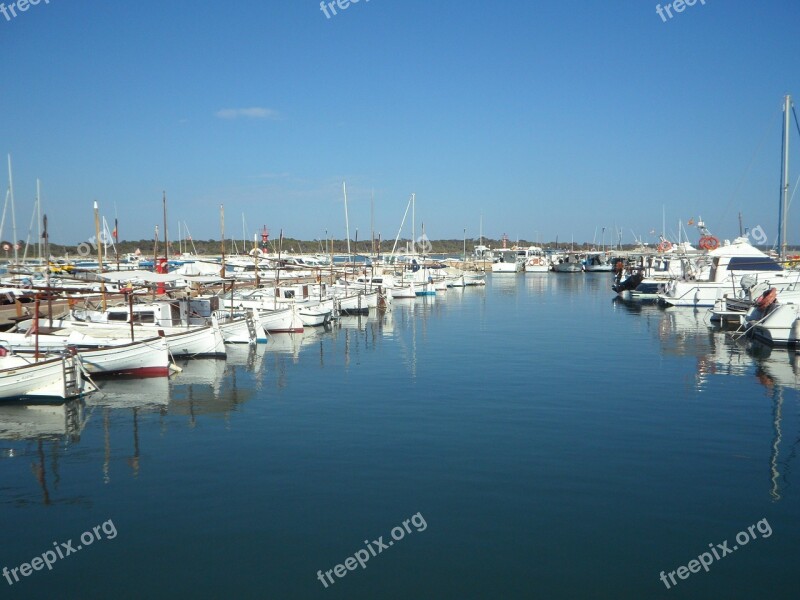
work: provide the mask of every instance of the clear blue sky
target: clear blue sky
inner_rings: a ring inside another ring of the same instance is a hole
[[[225,204],[227,234],[242,237],[242,212],[250,234],[262,226],[299,238],[345,237],[341,181],[349,183],[351,236],[369,237],[371,190],[375,193],[375,228],[386,239],[395,237],[411,191],[417,194],[417,218],[431,238],[477,237],[482,214],[485,235],[587,241],[602,227],[624,229],[623,242],[661,227],[662,206],[666,206],[669,232],[679,220],[701,215],[719,237],[734,237],[740,209],[748,226],[760,225],[773,238],[777,230],[783,95],[800,93],[800,4],[795,0],[706,0],[663,22],[651,0],[468,2],[405,0],[361,0],[328,20],[316,0],[213,2],[89,2],[44,0],[8,21],[0,14],[2,93],[0,97],[0,150],[13,156],[19,238],[27,233],[37,176],[43,183],[43,206],[50,219],[53,241],[76,243],[93,235],[92,200],[110,220],[117,209],[122,239],[149,238],[161,220],[161,191],[168,191],[170,236],[174,238],[178,220],[186,221],[195,239],[219,238],[218,204]],[[800,209],[791,214],[789,242],[800,243]],[[794,157],[800,155],[800,138],[793,126]],[[799,159],[792,160],[793,180],[800,174]]]

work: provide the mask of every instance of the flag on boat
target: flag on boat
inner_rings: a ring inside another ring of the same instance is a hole
[[[691,217],[687,223],[687,225],[691,226],[692,225],[694,224],[694,219],[692,218]]]

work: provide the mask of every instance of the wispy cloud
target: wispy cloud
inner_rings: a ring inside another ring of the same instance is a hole
[[[263,107],[252,107],[248,108],[224,108],[216,112],[216,117],[223,119],[235,119],[239,118],[256,119],[276,119],[280,118],[280,114],[276,111],[272,109]]]

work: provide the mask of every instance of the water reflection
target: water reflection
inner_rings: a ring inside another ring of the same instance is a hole
[[[523,277],[523,274],[503,273],[501,274],[493,274],[487,278],[487,285],[490,286],[493,292],[503,296],[516,295],[518,280],[521,281]]]
[[[537,295],[543,294],[548,288],[554,276],[549,273],[526,273],[524,280],[525,287],[527,291]]]
[[[53,492],[58,491],[61,480],[60,462],[71,446],[78,443],[87,421],[84,400],[78,399],[59,405],[0,405],[0,440],[11,443],[0,448],[0,460],[14,461],[1,467],[5,473],[15,466],[20,468],[17,477],[8,480],[4,488],[4,502],[10,502],[17,506],[24,506],[40,502],[46,505],[54,504]],[[26,477],[29,473],[36,484],[36,489],[27,493],[19,489],[32,482]],[[63,502],[78,503],[82,498],[71,498]],[[24,469],[26,462],[30,469]]]
[[[78,442],[85,423],[84,401],[79,399],[59,405],[0,405],[0,440],[12,440],[16,441],[33,439],[46,440],[66,440],[72,442]]]
[[[772,348],[761,343],[741,338],[733,332],[711,325],[708,311],[679,308],[661,308],[656,305],[617,301],[615,305],[640,319],[657,321],[656,332],[664,355],[691,356],[696,358],[695,389],[701,393],[708,389],[712,376],[728,376],[752,378],[763,388],[772,405],[772,436],[769,463],[770,498],[776,502],[782,498],[781,485],[786,486],[791,464],[795,458],[800,436],[792,443],[788,456],[782,460],[783,439],[784,397],[787,390],[800,390],[800,360],[795,349]]]
[[[170,387],[168,413],[174,416],[185,416],[190,427],[195,428],[199,416],[208,415],[227,418],[231,412],[237,411],[239,406],[253,399],[262,387],[266,372],[265,361],[268,345],[231,345],[226,348],[228,355],[226,360],[212,359],[183,360],[178,363],[182,371],[170,379]]]

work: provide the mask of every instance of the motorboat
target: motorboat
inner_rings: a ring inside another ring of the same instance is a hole
[[[664,292],[658,294],[659,300],[666,305],[686,307],[713,307],[720,291],[724,288],[734,290],[740,285],[741,278],[746,275],[750,275],[757,281],[768,279],[772,282],[786,282],[794,279],[795,275],[784,270],[782,266],[772,258],[751,245],[747,237],[739,237],[732,242],[726,241],[720,246],[708,252],[706,256],[710,264],[707,277],[690,275],[683,278],[673,278],[667,283]]]

